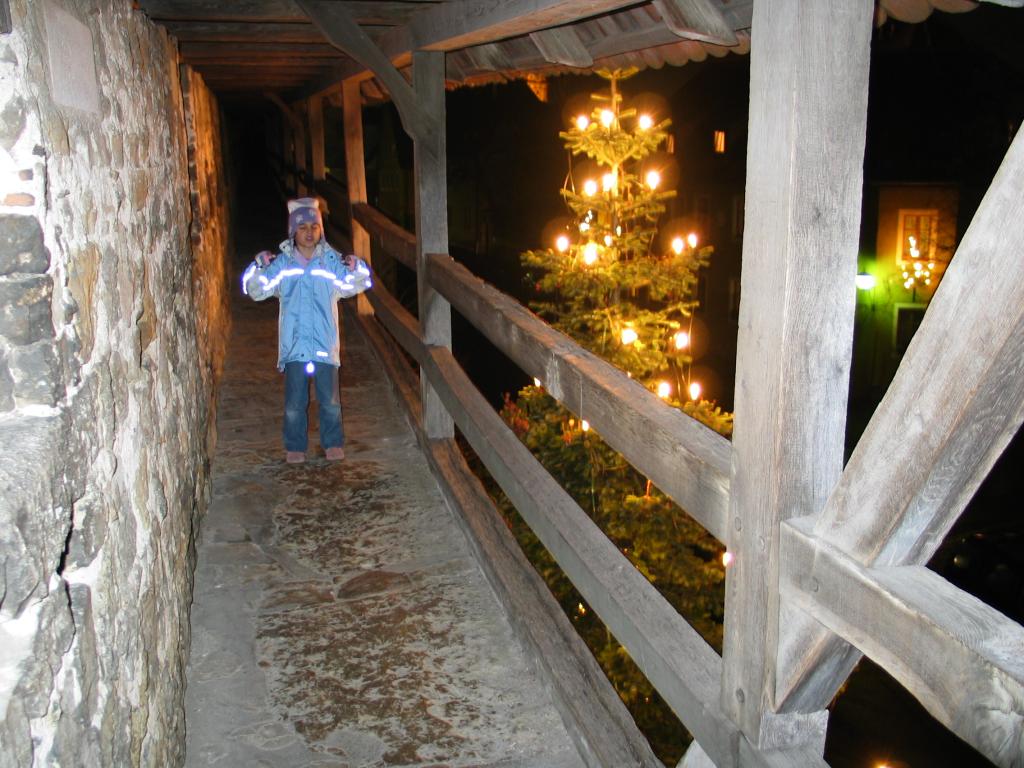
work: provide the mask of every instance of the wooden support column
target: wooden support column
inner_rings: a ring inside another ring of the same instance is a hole
[[[451,348],[451,305],[427,283],[427,253],[448,254],[448,244],[445,123],[444,52],[414,52],[413,57],[413,84],[420,113],[427,116],[431,122],[427,130],[420,131],[414,138],[415,211],[416,216],[418,301],[420,326],[426,344]],[[424,428],[429,438],[451,438],[454,434],[453,419],[421,372],[421,386]]]
[[[307,104],[307,115],[310,138],[310,153],[311,171],[314,181],[322,181],[325,177],[325,158],[323,107],[323,97],[318,94],[309,98]]]
[[[854,314],[857,249],[862,186],[872,9],[872,0],[758,0],[753,11],[746,205],[729,521],[729,547],[735,557],[727,573],[721,705],[757,749],[805,746],[822,752],[827,712],[776,714],[775,679],[780,632],[779,561],[780,520],[819,512],[841,473]]]
[[[343,106],[346,172],[350,227],[354,252],[372,266],[372,254],[369,234],[353,215],[354,205],[367,202],[363,131],[360,88],[358,80],[350,79],[343,82]],[[369,315],[374,312],[366,296],[360,295],[357,300],[357,310],[360,315]]]

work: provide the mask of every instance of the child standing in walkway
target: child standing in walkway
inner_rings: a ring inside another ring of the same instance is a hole
[[[258,302],[277,295],[280,303],[278,368],[285,373],[285,407],[283,433],[287,463],[304,462],[308,443],[309,376],[314,381],[319,409],[320,443],[329,461],[344,459],[344,438],[339,388],[340,346],[337,302],[371,288],[370,271],[365,262],[353,255],[341,255],[323,239],[323,226],[318,201],[312,197],[288,201],[288,239],[279,245],[279,254],[262,251],[243,275],[243,291]]]

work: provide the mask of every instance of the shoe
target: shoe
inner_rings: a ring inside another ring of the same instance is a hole
[[[305,462],[305,452],[289,451],[286,454],[286,463],[293,464],[300,464]]]
[[[339,446],[337,447],[327,448],[325,452],[327,461],[339,461],[345,458],[345,454],[343,448]]]

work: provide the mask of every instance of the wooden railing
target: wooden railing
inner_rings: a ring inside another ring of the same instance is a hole
[[[532,456],[471,383],[447,349],[423,345],[417,321],[378,286],[370,295],[376,316],[403,349],[416,360],[474,451],[579,591],[695,737],[712,755],[738,755],[740,731],[720,710],[721,658],[651,585]],[[527,374],[537,377],[554,397],[593,425],[596,431],[718,538],[725,538],[724,510],[728,491],[729,441],[661,401],[642,386],[546,324],[514,300],[482,282],[446,255],[429,255],[427,277],[432,286]],[[415,270],[415,238],[368,205],[356,205],[353,214],[394,259]],[[824,765],[819,757],[803,751],[801,766]]]
[[[416,319],[378,286],[370,296],[377,319],[417,363],[479,458],[575,585],[717,766],[750,765],[825,765],[816,751],[808,747],[770,752],[753,748],[721,708],[722,660],[632,565],[530,454],[471,383],[447,349],[424,345]],[[784,523],[780,541],[784,551],[781,588],[793,604],[806,610],[836,636],[869,655],[898,678],[942,722],[1001,765],[1021,765],[1021,731],[1012,724],[1024,709],[1024,629],[923,567],[866,568],[816,532],[813,523],[798,519]],[[550,327],[511,298],[482,282],[445,254],[426,257],[426,281],[506,355],[564,405],[589,422],[605,440],[727,546],[730,445],[723,438],[663,402],[639,384]],[[354,205],[353,215],[391,257],[416,270],[416,238],[367,205]],[[995,709],[1002,695],[1004,716],[987,716],[993,734],[965,716],[982,701]],[[916,636],[926,638],[943,656],[925,662],[909,646]],[[986,645],[987,636],[1001,638],[995,647]]]

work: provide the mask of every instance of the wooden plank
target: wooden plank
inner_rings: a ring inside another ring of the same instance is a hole
[[[857,446],[816,528],[816,534],[839,547],[863,565],[901,565],[927,562],[1024,419],[1024,266],[1019,257],[1019,243],[1024,234],[1024,140],[1017,136],[964,237],[889,388]],[[813,627],[813,623],[794,615],[790,622],[804,627],[803,641],[788,648],[780,666],[779,695],[789,708],[803,708],[830,699],[858,658],[846,644]]]
[[[419,323],[385,288],[375,284],[370,290],[366,292],[373,307],[375,316],[404,350],[421,366],[427,362],[426,347],[422,339]]]
[[[510,68],[513,66],[510,60],[501,47],[493,43],[488,43],[464,49],[464,52],[478,69],[488,71],[498,71]]]
[[[841,473],[855,296],[852,281],[856,272],[872,13],[872,0],[824,0],[812,3],[782,0],[754,4],[746,204],[738,349],[728,541],[734,558],[727,572],[723,657],[723,706],[755,747],[807,745],[824,749],[822,717],[809,709],[791,715],[775,714],[776,655],[779,642],[779,523],[783,519],[820,510]]]
[[[1024,647],[1024,628],[922,566],[866,568],[815,534],[813,518],[786,521],[782,527],[782,587],[796,606],[867,654],[909,690],[935,718],[998,765],[1018,765],[1024,756]]]
[[[138,0],[137,5],[152,19],[157,22],[168,20],[252,22],[303,22],[307,17],[293,0],[233,0],[226,2],[218,0]],[[406,23],[413,14],[420,10],[415,3],[383,0],[345,0],[346,9],[360,25],[394,26]]]
[[[213,41],[185,41],[179,43],[179,51],[183,58],[189,58],[254,59],[264,58],[274,60],[281,58],[300,57],[306,59],[325,59],[329,60],[346,59],[347,55],[331,45],[324,43],[319,44],[279,43],[270,42],[254,43],[235,42],[230,45]]]
[[[448,251],[447,180],[445,130],[436,131],[414,138],[414,168],[418,305],[419,319],[425,343],[451,349],[452,342],[450,305],[429,283],[425,276],[425,263],[428,253]],[[415,52],[413,56],[413,82],[418,105],[439,126],[445,126],[444,54],[439,52]],[[424,428],[430,438],[445,438],[454,436],[452,418],[425,377],[421,375]]]
[[[255,76],[280,74],[307,77],[320,74],[325,71],[325,66],[320,62],[313,60],[292,59],[272,62],[257,60],[230,60],[204,58],[200,59],[190,59],[185,62],[198,71],[212,76],[237,74]]]
[[[348,207],[347,214],[355,253],[372,265],[372,253],[368,233],[354,218],[353,209],[355,205],[365,204],[367,197],[361,100],[358,82],[346,81],[343,85],[343,112],[347,190],[348,194]],[[360,314],[367,314],[371,311],[368,303],[364,300],[358,300],[357,305]]]
[[[629,0],[475,0],[470,4],[442,3],[413,17],[408,24],[411,44],[414,50],[453,50],[495,41],[565,24],[606,13],[636,3]],[[389,53],[397,53],[388,49],[389,42],[386,35],[382,44]]]
[[[265,41],[275,43],[305,43],[324,44],[325,38],[312,23],[265,23],[255,24],[231,22],[188,22],[166,21],[161,23],[169,32],[180,41],[231,42],[242,42],[253,43],[259,41]]]
[[[529,37],[541,53],[546,61],[584,69],[593,65],[593,59],[576,32],[572,27],[562,27],[555,29],[545,29],[530,33]]]
[[[446,256],[432,256],[428,262],[428,280],[454,307],[525,372],[541,380],[548,392],[581,418],[588,420],[597,433],[715,536],[721,540],[727,533],[726,517],[730,452],[728,440],[663,402],[637,382],[549,326],[522,305],[483,282]]]
[[[736,45],[738,41],[734,31],[725,19],[718,7],[710,0],[653,0],[653,4],[670,30],[679,37],[698,40],[714,44],[728,46]]]
[[[375,75],[388,90],[399,113],[406,132],[416,140],[426,141],[430,146],[437,142],[436,134],[441,133],[443,124],[437,120],[437,116],[423,110],[413,90],[387,57],[359,26],[345,8],[345,4],[326,0],[295,0],[304,10],[316,26],[331,43],[347,53]]]
[[[354,219],[360,223],[369,233],[379,238],[382,246],[387,253],[411,270],[416,271],[417,267],[417,261],[416,240],[415,236],[400,227],[374,208],[364,203],[353,205]]]

